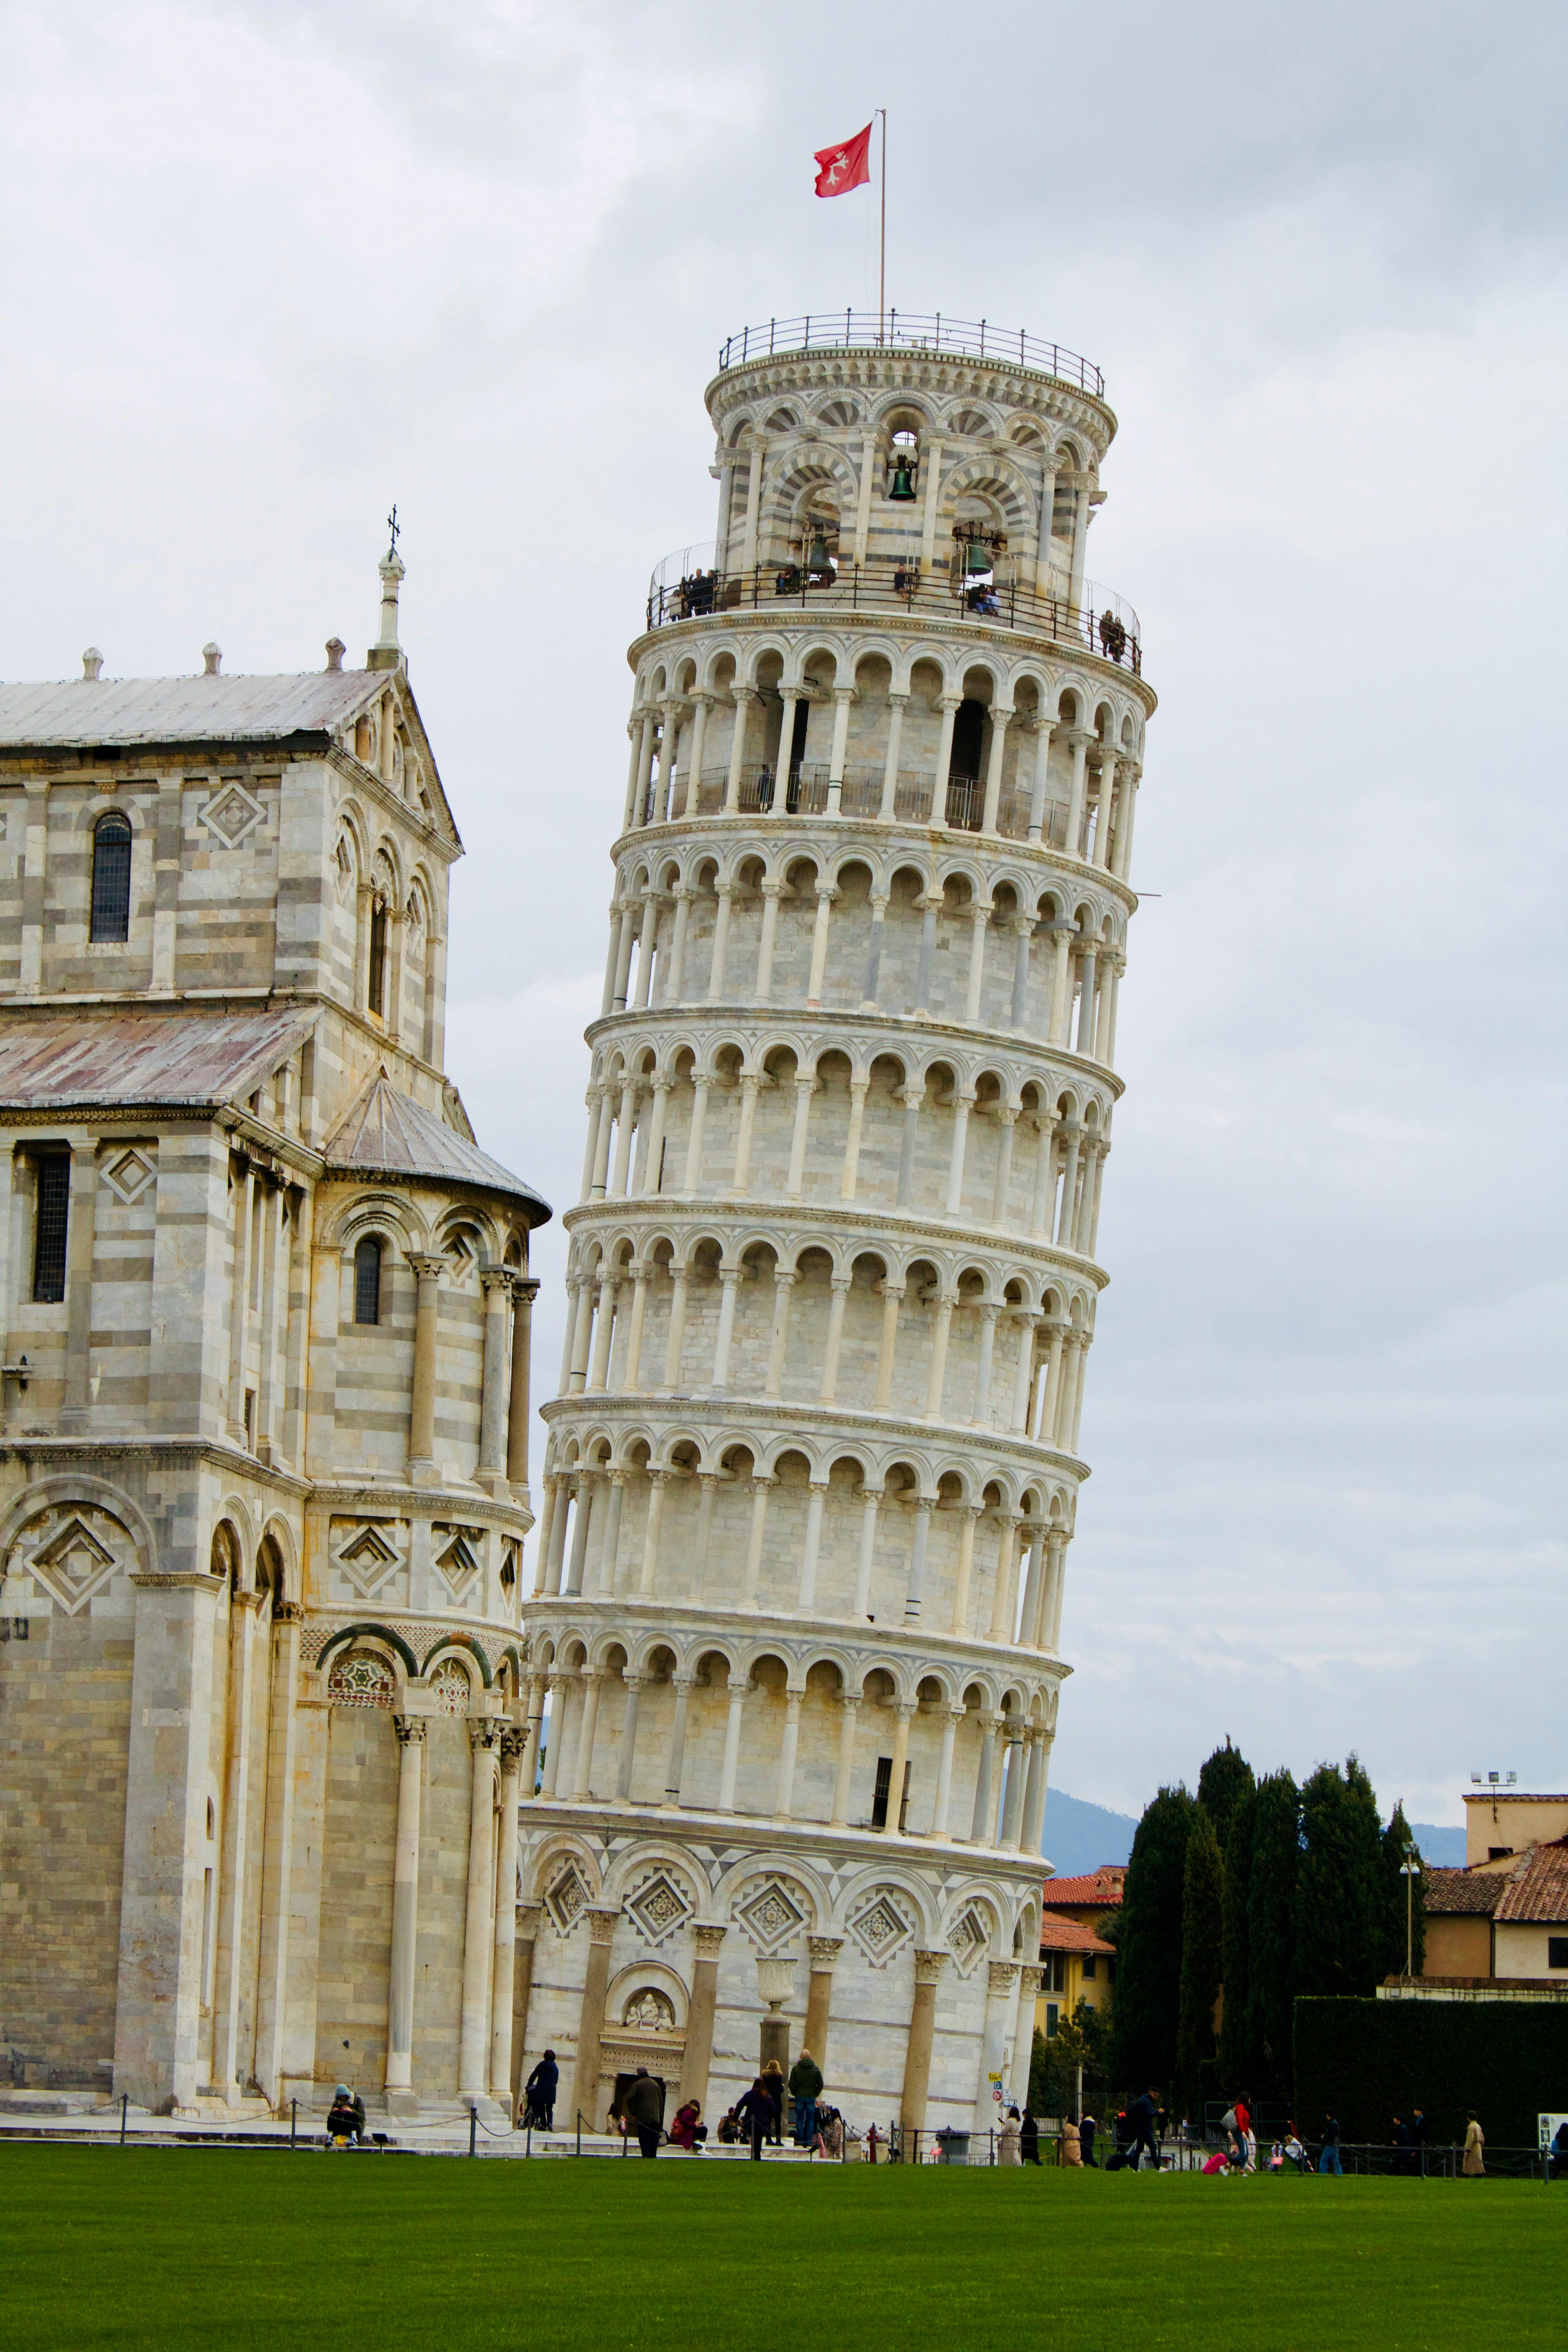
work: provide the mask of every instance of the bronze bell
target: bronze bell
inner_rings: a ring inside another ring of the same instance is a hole
[[[966,575],[973,577],[991,572],[993,569],[993,560],[983,541],[978,539],[972,539],[967,545],[964,566]]]
[[[889,500],[902,502],[913,502],[916,496],[912,482],[910,468],[907,461],[900,459],[895,468],[892,482],[888,494]]]
[[[807,570],[814,573],[826,572],[831,569],[831,559],[824,532],[819,529],[814,534],[811,540],[807,558]]]

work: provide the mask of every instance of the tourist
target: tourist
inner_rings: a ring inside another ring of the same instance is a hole
[[[1422,2107],[1417,2105],[1414,2108],[1411,2127],[1411,2135],[1415,2151],[1414,2168],[1423,2179],[1426,2173],[1426,2150],[1429,2129],[1427,2119]]]
[[[1393,2118],[1393,2142],[1394,2151],[1392,2169],[1397,2174],[1409,2174],[1413,2168],[1413,2142],[1410,2128],[1397,2114]]]
[[[874,2166],[878,2160],[878,2148],[883,2143],[874,2121],[868,2128],[865,2140],[865,2161]]]
[[[646,2158],[657,2158],[662,2126],[663,2094],[661,2085],[651,2077],[647,2067],[639,2065],[622,2102],[623,2129],[628,2123],[637,2137],[641,2156]]]
[[[1021,2132],[1021,2152],[1024,2162],[1040,2166],[1038,2124],[1026,2102],[1022,2120]]]
[[[1129,2118],[1132,2136],[1125,2161],[1132,2169],[1140,2168],[1142,2153],[1146,2150],[1154,2168],[1159,2168],[1159,2158],[1153,2137],[1153,2125],[1158,2096],[1152,2089],[1145,2092],[1135,2101]]]
[[[1295,2166],[1298,2173],[1303,2173],[1311,2169],[1307,2152],[1297,2132],[1293,2120],[1288,2120],[1284,2143],[1284,2153]]]
[[[744,2126],[749,2133],[752,2160],[760,2161],[764,2139],[770,2137],[776,2115],[775,2102],[765,2074],[758,2076],[732,2111],[736,2124]]]
[[[1235,2104],[1236,2126],[1241,2147],[1243,2171],[1256,2172],[1257,2141],[1252,2127],[1252,2118],[1243,2098],[1238,2095]]]
[[[1225,2152],[1217,2150],[1202,2166],[1201,2170],[1204,2176],[1226,2176],[1231,2168]]]
[[[845,2124],[840,2111],[831,2106],[820,2106],[817,2110],[821,2147],[825,2156],[835,2160],[842,2159],[845,2145]]]
[[[1560,2125],[1551,2145],[1551,2164],[1548,2179],[1568,2179],[1568,2119]]]
[[[1008,2108],[1006,2116],[998,2130],[996,2160],[999,2165],[1021,2166],[1021,2126],[1018,2109],[1015,2106]]]
[[[808,2050],[804,2047],[788,2077],[788,2087],[794,2106],[794,2137],[798,2147],[808,2147],[815,2142],[816,2126],[816,2102],[823,2086],[823,2075]]]
[[[1081,2168],[1084,2161],[1079,2125],[1069,2117],[1064,2123],[1060,2145],[1060,2162],[1063,2168]]]
[[[697,2154],[707,2137],[707,2127],[700,2123],[701,2109],[699,2102],[693,2098],[679,2107],[669,2127],[668,2137],[671,2145]]]
[[[768,2091],[773,2101],[773,2118],[769,2136],[771,2143],[775,2146],[783,2145],[783,2125],[788,2089],[782,2066],[776,2059],[769,2059],[763,2066],[762,2074]]]
[[[1318,2169],[1321,2175],[1331,2174],[1337,2177],[1343,2177],[1340,2153],[1341,2128],[1336,2118],[1331,2115],[1325,2116],[1322,2142]]]
[[[351,2093],[347,2085],[341,2083],[335,2086],[333,2101],[329,2111],[326,2128],[329,2144],[337,2147],[364,2143],[366,2120],[363,2100],[357,2093]]]
[[[1484,2176],[1484,2162],[1483,2158],[1484,2137],[1475,2111],[1468,2111],[1462,2161],[1463,2177],[1478,2178]]]
[[[543,2130],[552,2129],[553,2109],[558,2090],[559,2070],[553,2050],[547,2047],[541,2061],[530,2075],[525,2087],[523,2122]]]
[[[1079,2117],[1079,2133],[1081,2160],[1084,2166],[1090,2168],[1098,2168],[1095,2149],[1097,2122],[1091,2114],[1084,2113]]]
[[[743,2133],[735,2110],[732,2106],[723,2116],[718,2128],[717,2139],[720,2145],[738,2145],[743,2137]]]

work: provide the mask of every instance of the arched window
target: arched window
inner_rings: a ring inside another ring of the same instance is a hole
[[[128,820],[120,813],[111,813],[100,818],[94,828],[89,937],[92,941],[124,941],[128,939],[131,884],[132,831]]]
[[[384,1018],[387,926],[387,911],[384,902],[378,898],[373,901],[371,914],[368,968],[367,1005],[369,1011],[379,1017]]]
[[[379,1238],[367,1234],[357,1243],[354,1255],[354,1320],[357,1325],[374,1326],[380,1321],[383,1244]]]

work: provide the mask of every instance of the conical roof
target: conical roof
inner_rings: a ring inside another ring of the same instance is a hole
[[[461,1182],[531,1204],[530,1225],[548,1222],[552,1209],[535,1192],[437,1116],[395,1088],[383,1068],[346,1112],[328,1139],[324,1156],[331,1171],[361,1178],[402,1181],[413,1178]]]

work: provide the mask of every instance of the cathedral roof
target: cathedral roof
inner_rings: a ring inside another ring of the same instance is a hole
[[[432,1111],[427,1110],[396,1089],[383,1070],[342,1117],[328,1140],[324,1154],[330,1170],[363,1178],[398,1181],[426,1178],[478,1187],[532,1204],[531,1224],[546,1223],[552,1212],[541,1196]]]
[[[0,684],[0,745],[57,747],[224,740],[281,740],[300,732],[331,732],[362,705],[378,697],[387,686],[386,673],[363,670],[321,671],[280,676],[202,675],[166,678],[78,680],[38,684]]]
[[[116,1013],[97,1018],[87,1013],[10,1021],[0,1033],[0,1109],[58,1108],[133,1104],[197,1106],[245,1098],[311,1033],[315,1013],[278,1011],[233,1016],[216,1013],[195,1017]]]

